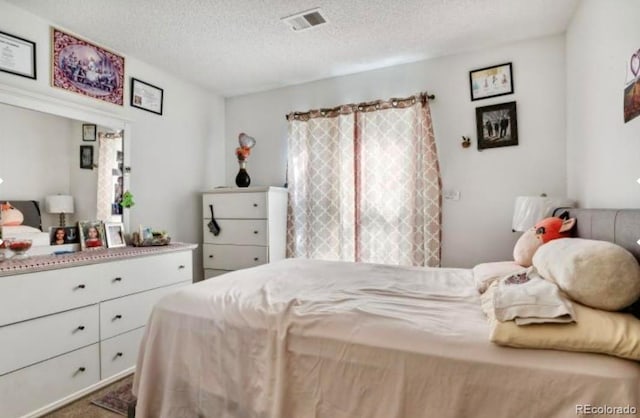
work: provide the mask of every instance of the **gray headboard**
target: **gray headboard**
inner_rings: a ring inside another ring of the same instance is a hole
[[[617,244],[623,247],[629,251],[640,261],[640,246],[637,242],[640,238],[640,209],[566,209],[572,217],[577,219],[577,227],[575,231],[575,236],[581,238],[609,241]],[[560,209],[555,212],[557,214],[563,210]]]
[[[12,206],[21,211],[24,217],[23,225],[30,226],[42,230],[41,219],[41,214],[38,201],[3,200],[0,202],[3,203],[9,202]]]

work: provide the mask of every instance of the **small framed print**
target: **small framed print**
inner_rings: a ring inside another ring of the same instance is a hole
[[[82,127],[82,140],[88,142],[92,142],[96,141],[97,135],[97,126],[94,124],[83,124]]]
[[[93,160],[94,156],[93,151],[93,146],[89,145],[80,145],[80,169],[93,169],[94,167]]]
[[[0,71],[15,75],[33,79],[37,79],[36,70],[36,43],[7,33],[0,32]]]
[[[83,221],[78,223],[80,238],[81,250],[96,249],[102,249],[106,247],[104,224],[100,221]]]
[[[163,112],[163,89],[158,87],[134,78],[131,78],[131,92],[130,105],[137,108],[161,115]]]
[[[481,107],[476,108],[476,118],[478,141],[477,140],[479,150],[490,148],[518,145],[517,117],[516,106],[516,101],[494,105]]]
[[[67,226],[63,227],[50,227],[50,245],[76,244],[80,242],[79,239],[78,228],[75,226]]]
[[[514,93],[512,70],[512,63],[506,63],[498,65],[469,71],[469,77],[471,97],[471,101],[506,95]]]
[[[122,223],[105,223],[106,236],[107,244],[108,248],[114,248],[125,247],[126,243],[124,237],[124,228]]]

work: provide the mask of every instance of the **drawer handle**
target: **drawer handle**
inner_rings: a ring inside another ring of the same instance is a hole
[[[79,367],[77,371],[78,372],[85,372],[86,370],[86,368],[84,367]]]
[[[122,357],[123,355],[123,353],[122,352],[118,352],[117,354],[116,352],[115,358]]]
[[[254,261],[258,261],[260,259],[258,257],[254,257]]]
[[[253,207],[258,207],[258,205],[259,204],[255,203],[254,202]]]
[[[212,254],[208,256],[210,257],[208,258],[213,259],[214,257],[214,255]]]
[[[253,231],[254,234],[258,234],[258,231],[256,230]]]
[[[113,282],[120,282],[122,281],[122,277],[115,277],[113,280]]]
[[[80,284],[76,287],[79,289],[85,289],[86,286],[84,284]]]
[[[86,327],[81,325],[77,327],[77,330],[82,331],[85,329],[85,328]]]
[[[179,265],[178,269],[180,270],[185,268],[185,265]]]
[[[122,319],[122,315],[118,314],[114,316],[113,321],[117,320]]]

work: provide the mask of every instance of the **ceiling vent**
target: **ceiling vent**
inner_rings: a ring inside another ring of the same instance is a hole
[[[320,9],[316,8],[303,12],[292,15],[281,19],[284,23],[288,25],[293,31],[302,31],[317,26],[324,24],[327,22],[325,18],[321,13]]]

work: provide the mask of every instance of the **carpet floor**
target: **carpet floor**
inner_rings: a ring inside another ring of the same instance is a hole
[[[82,398],[55,411],[44,416],[48,418],[122,418],[122,416],[98,406],[91,404],[92,401],[101,397],[125,382],[129,382],[133,380],[133,375],[130,375]]]

